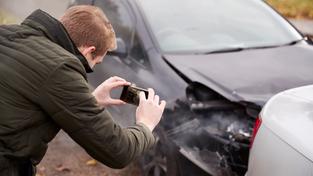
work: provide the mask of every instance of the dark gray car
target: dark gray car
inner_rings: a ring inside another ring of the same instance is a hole
[[[112,23],[118,38],[118,49],[105,57],[104,63],[98,66],[93,74],[89,75],[90,83],[95,86],[111,76],[117,75],[137,84],[137,86],[146,88],[150,87],[154,88],[161,98],[167,100],[168,104],[161,123],[156,130],[156,134],[159,140],[157,146],[141,159],[142,167],[145,175],[244,175],[246,170],[249,150],[249,141],[252,134],[254,122],[261,108],[272,95],[284,90],[313,83],[313,47],[310,40],[301,35],[292,25],[261,0],[129,0],[98,0],[88,1],[76,1],[76,4],[91,4],[101,7]],[[127,105],[123,107],[113,107],[109,108],[115,119],[124,125],[133,124],[135,106]],[[114,96],[118,97],[120,92],[115,92]]]

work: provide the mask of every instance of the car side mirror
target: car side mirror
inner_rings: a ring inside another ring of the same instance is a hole
[[[116,56],[122,58],[123,58],[127,57],[128,53],[127,52],[127,48],[125,43],[123,39],[121,38],[117,38],[116,40],[117,44],[117,48],[113,51],[108,52],[107,55],[112,56]]]
[[[308,44],[313,45],[313,40],[312,36],[306,35],[304,38],[304,40],[308,42]]]

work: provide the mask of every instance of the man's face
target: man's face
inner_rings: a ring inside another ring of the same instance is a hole
[[[101,56],[97,56],[92,53],[87,56],[87,57],[85,56],[88,62],[90,67],[92,68],[97,64],[101,63],[102,62],[104,57],[106,54],[106,53]]]
[[[96,50],[96,47],[94,46],[82,46],[78,48],[79,50],[84,56],[87,60],[89,64],[90,67],[92,68],[97,64],[101,63],[103,60],[103,59],[107,52],[106,51],[103,55],[97,56],[94,54]],[[108,51],[112,51],[116,49],[117,47],[117,43],[115,38],[113,38],[109,49],[108,50]]]
[[[94,46],[86,47],[88,46],[78,47],[79,50],[84,56],[87,60],[90,67],[92,68],[97,64],[101,63],[103,59],[106,54],[105,52],[103,55],[97,56],[94,54],[96,49],[95,48]]]

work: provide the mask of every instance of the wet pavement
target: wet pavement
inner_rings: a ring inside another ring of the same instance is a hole
[[[75,143],[65,132],[61,131],[51,143],[49,143],[49,147],[47,152],[44,158],[41,162],[37,167],[37,172],[36,176],[140,176],[141,172],[136,162],[131,163],[130,165],[123,169],[112,169],[92,159],[85,151],[85,150]]]

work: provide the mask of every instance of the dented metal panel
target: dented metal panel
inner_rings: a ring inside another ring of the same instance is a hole
[[[207,106],[200,106],[203,108],[194,108],[196,100],[191,101],[187,99],[174,101],[171,109],[167,109],[164,115],[166,117],[161,121],[162,125],[165,129],[166,133],[169,138],[179,149],[179,153],[210,175],[221,176],[243,175],[247,167],[249,145],[249,141],[252,132],[253,120],[246,112],[244,106],[234,104],[224,99],[217,100],[206,101]],[[225,104],[224,109],[221,104]]]

